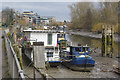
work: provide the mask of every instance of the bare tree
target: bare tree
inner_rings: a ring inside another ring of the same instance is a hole
[[[2,10],[2,23],[8,26],[9,25],[13,25],[14,21],[14,13],[13,9],[11,9],[7,7],[8,8],[6,8]]]
[[[93,27],[98,27],[99,24],[104,24],[113,25],[117,25],[118,23],[118,2],[93,2],[95,3],[89,2],[78,2],[80,3],[75,3],[70,6],[71,12],[71,19],[72,25],[71,23],[71,28],[76,29],[83,29],[92,30],[92,28],[96,29],[98,29]]]

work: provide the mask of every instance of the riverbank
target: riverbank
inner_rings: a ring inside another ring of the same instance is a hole
[[[75,30],[68,30],[67,33],[75,35],[79,35],[88,37],[97,38],[101,39],[102,38],[102,34],[101,33],[99,34],[95,32],[82,31],[81,29],[81,31]],[[114,41],[116,42],[120,42],[120,35],[116,34],[114,34]]]

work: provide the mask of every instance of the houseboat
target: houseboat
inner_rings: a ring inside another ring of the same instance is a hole
[[[24,30],[25,36],[28,43],[29,41],[32,46],[33,44],[33,42],[44,42],[45,50],[45,54],[44,52],[45,56],[45,59],[46,63],[49,63],[51,67],[52,66],[57,66],[61,63],[60,56],[59,52],[60,53],[59,47],[58,43],[59,45],[59,41],[63,39],[64,37],[63,38],[64,35],[61,36],[61,33],[59,31],[55,30]],[[33,51],[32,51],[28,53],[24,53],[27,55],[31,55],[29,56],[33,61]]]
[[[95,62],[96,61],[92,60],[92,59],[89,55],[89,46],[69,46],[71,47],[67,47],[67,49],[61,51],[61,61],[62,61],[64,65],[73,70],[77,70],[88,71],[92,70],[93,66],[94,68]]]

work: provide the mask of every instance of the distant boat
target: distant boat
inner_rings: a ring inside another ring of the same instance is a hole
[[[92,59],[89,55],[89,47],[87,46],[71,46],[65,50],[61,51],[61,59],[63,64],[69,68],[73,70],[77,70],[88,71],[92,70],[93,66],[94,68],[95,62],[96,61],[92,60]]]
[[[120,75],[120,67],[116,67],[118,68],[114,68],[114,72]]]

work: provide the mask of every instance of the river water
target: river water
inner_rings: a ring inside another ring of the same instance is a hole
[[[95,49],[95,52],[94,52],[90,54],[95,61],[95,66],[91,72],[87,72],[73,71],[69,69],[62,65],[60,65],[56,67],[47,68],[49,69],[47,71],[46,69],[46,74],[47,74],[55,78],[67,78],[71,79],[76,78],[118,78],[119,76],[119,75],[113,72],[113,66],[118,66],[119,62],[118,64],[118,59],[115,57],[118,56],[118,47],[120,47],[120,43],[116,42],[114,44],[114,52],[113,56],[114,54],[113,58],[105,57],[101,57],[101,43],[102,45],[101,39],[97,39],[88,37],[84,37],[77,35],[67,35],[67,37],[68,41],[72,42],[72,45],[76,45],[80,44],[84,45],[88,44],[86,45],[90,46],[91,49]],[[25,59],[27,58],[23,58],[24,70],[25,74],[31,78],[33,78],[33,68],[30,66],[29,65],[30,63]]]

